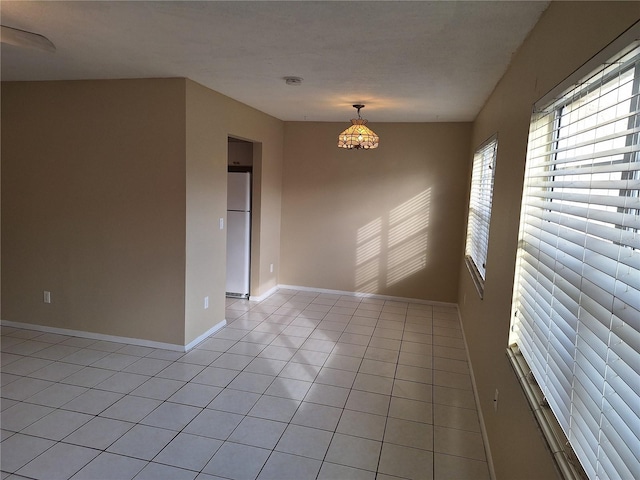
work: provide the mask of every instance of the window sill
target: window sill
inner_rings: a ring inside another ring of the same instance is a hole
[[[483,299],[484,291],[484,281],[472,260],[470,256],[465,256],[465,262],[475,286],[480,298]]]
[[[543,393],[535,379],[517,345],[513,344],[507,348],[507,355],[514,370],[540,429],[545,439],[562,478],[568,480],[588,480],[587,476],[570,446],[562,429],[548,405]]]

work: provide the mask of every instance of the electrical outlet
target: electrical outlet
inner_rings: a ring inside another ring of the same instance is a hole
[[[498,402],[499,392],[497,388],[495,391],[494,400],[493,398],[494,406],[494,411],[497,412],[498,408]]]
[[[209,307],[209,297],[207,296],[205,297],[204,298],[204,309],[208,309]]]
[[[44,291],[43,294],[43,299],[44,303],[50,304],[51,302],[51,292],[49,291]]]
[[[274,265],[272,264],[270,264],[270,273],[273,273],[274,269]]]

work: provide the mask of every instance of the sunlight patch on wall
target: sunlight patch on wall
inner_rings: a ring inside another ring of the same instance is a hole
[[[375,293],[379,287],[380,265],[379,258],[382,248],[381,242],[382,220],[383,219],[379,218],[358,229],[357,236],[356,261],[356,291],[367,293]]]
[[[378,218],[373,221],[358,229],[357,236],[357,241],[358,245],[365,242],[370,239],[378,237],[381,233],[382,227],[382,218]]]
[[[427,245],[427,234],[423,232],[390,250],[388,256],[387,286],[392,285],[413,274],[425,268],[427,263],[427,257],[426,253]]]
[[[430,197],[430,188],[390,210],[388,216],[378,218],[358,229],[357,234],[356,261],[356,291],[371,293],[378,293],[381,286],[391,286],[427,267],[427,255]]]
[[[427,230],[429,223],[430,189],[427,189],[392,210],[389,215],[390,225],[388,244],[389,250],[387,264],[387,274],[386,285],[390,286],[425,268],[427,263]]]
[[[369,293],[376,293],[379,287],[380,267],[378,261],[374,260],[362,265],[358,266],[356,274],[356,287],[358,292]]]
[[[430,203],[430,188],[413,197],[409,200],[391,210],[389,216],[389,220],[391,224],[402,222],[410,215],[416,215],[425,216],[428,220],[428,211],[427,209]]]
[[[366,262],[379,256],[381,249],[381,240],[380,235],[374,238],[366,241],[358,246],[356,254],[356,261],[358,265],[360,265]]]
[[[424,232],[428,225],[429,221],[427,212],[424,214],[416,214],[406,217],[398,224],[390,228],[389,235],[389,246],[391,247],[405,241],[415,235],[419,235]]]

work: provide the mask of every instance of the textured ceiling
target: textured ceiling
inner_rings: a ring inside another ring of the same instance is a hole
[[[1,80],[53,80],[155,77],[186,77],[282,120],[343,121],[354,116],[353,103],[366,103],[361,115],[374,122],[472,121],[508,66],[512,56],[550,2],[530,1],[253,1],[202,2],[82,1],[1,1],[0,6],[1,24],[47,36],[57,47],[55,54],[3,44],[1,50]],[[303,77],[301,86],[286,86],[284,76]]]

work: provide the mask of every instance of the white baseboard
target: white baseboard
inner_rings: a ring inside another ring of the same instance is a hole
[[[485,425],[483,413],[479,399],[479,394],[476,382],[473,368],[469,354],[468,345],[460,312],[458,308],[458,319],[461,327],[465,349],[474,395],[479,422],[481,430],[490,477],[493,480],[497,479],[496,478],[488,436]]]
[[[12,321],[0,320],[0,325],[5,326],[56,334],[120,343],[181,352],[186,352],[202,341],[207,337],[226,325],[226,320],[222,321],[194,340],[187,345],[174,344],[134,338],[110,335],[84,331],[53,327]]]
[[[197,345],[203,341],[211,335],[212,335],[227,325],[226,319],[217,324],[201,335],[189,343],[184,347],[185,352],[187,352]]]
[[[261,295],[257,296],[250,296],[248,300],[258,302],[265,299],[277,291],[280,287],[276,285]]]
[[[437,305],[450,307],[454,306],[457,307],[457,303],[447,302],[443,302],[420,299],[374,294],[362,292],[358,292],[335,290],[311,287],[278,284],[277,289],[287,289],[301,291],[308,291],[339,295],[385,300],[417,303],[431,305]]]
[[[134,338],[117,336],[84,331],[45,326],[19,322],[0,320],[0,325],[38,331],[98,340],[108,341],[126,344],[184,352],[188,351],[211,335],[227,325],[226,319],[220,322],[186,345],[174,344]],[[326,289],[311,287],[278,284],[259,296],[251,296],[249,300],[257,302],[265,299],[282,289],[317,292],[330,294],[387,300],[410,302],[430,305],[453,306],[458,306],[454,303],[433,301],[426,300],[374,294],[362,292],[356,292]]]

